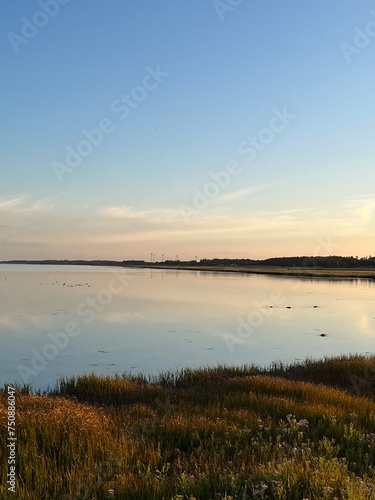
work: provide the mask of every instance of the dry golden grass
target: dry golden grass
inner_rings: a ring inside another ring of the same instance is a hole
[[[151,382],[141,377],[104,377],[92,375],[61,380],[58,388],[46,395],[27,394],[17,390],[17,494],[12,496],[6,493],[7,456],[4,445],[0,451],[1,474],[0,498],[69,500],[118,498],[123,499],[267,499],[300,500],[304,498],[320,500],[337,499],[369,500],[375,498],[375,422],[374,377],[364,387],[373,389],[369,395],[357,394],[359,388],[351,383],[351,370],[357,377],[369,375],[369,363],[375,363],[375,358],[347,357],[310,361],[292,366],[274,366],[264,370],[254,367],[222,367],[161,374],[158,380]],[[6,392],[2,391],[0,399],[1,441],[6,443]],[[321,384],[332,371],[336,375],[332,386]],[[297,380],[307,374],[309,381]]]

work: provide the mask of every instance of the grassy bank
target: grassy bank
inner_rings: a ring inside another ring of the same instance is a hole
[[[221,367],[161,374],[156,380],[130,376],[102,377],[92,375],[61,379],[57,387],[46,394],[31,394],[25,389],[16,392],[17,426],[17,494],[6,493],[7,457],[5,447],[7,436],[6,390],[1,391],[1,475],[0,498],[35,499],[180,499],[318,499],[375,499],[375,357],[350,356],[302,363],[291,366],[274,365],[265,370],[250,366],[241,368]]]
[[[285,275],[283,276],[326,278],[351,279],[375,279],[375,269],[365,268],[361,269],[353,268],[344,269],[332,268],[323,268],[319,269],[313,268],[270,266],[253,266],[249,267],[231,266],[212,266],[177,264],[173,266],[160,264],[147,264],[149,265],[126,266],[121,267],[138,267],[160,269],[167,269],[190,270],[199,271],[222,272],[232,272],[252,274]]]

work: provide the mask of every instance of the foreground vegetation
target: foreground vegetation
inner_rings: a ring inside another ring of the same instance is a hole
[[[318,499],[375,499],[375,357],[349,356],[286,366],[276,364],[267,369],[253,367],[222,367],[164,373],[153,380],[140,376],[103,377],[92,375],[61,379],[57,387],[44,394],[33,394],[25,387],[16,392],[17,426],[16,494],[7,493],[6,410],[7,387],[0,394],[1,442],[0,460],[1,470],[0,498],[35,499],[169,499]]]

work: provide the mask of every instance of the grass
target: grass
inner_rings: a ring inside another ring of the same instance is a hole
[[[172,265],[160,264],[157,263],[149,265],[140,265],[135,267],[143,267],[161,269],[168,269],[189,270],[215,272],[236,272],[252,274],[265,274],[274,275],[297,276],[321,278],[346,279],[375,279],[375,269],[371,268],[328,268],[294,267],[272,266],[224,266],[226,265],[216,266],[192,265],[183,263]]]
[[[57,387],[45,394],[32,394],[28,388],[18,389],[16,396],[17,420],[17,494],[7,494],[6,478],[7,470],[6,387],[0,393],[1,442],[0,461],[1,469],[0,498],[64,500],[73,499],[200,499],[278,499],[282,500],[375,499],[375,358],[354,355],[287,365],[275,364],[264,370],[253,366],[206,368],[163,373],[156,377],[121,375],[110,377],[91,375],[60,379]]]

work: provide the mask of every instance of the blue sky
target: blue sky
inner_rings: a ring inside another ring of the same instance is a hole
[[[223,256],[262,258],[275,255],[312,255],[317,254],[372,255],[375,241],[374,150],[375,8],[372,1],[269,1],[241,0],[137,1],[64,0],[64,5],[54,0],[5,0],[0,25],[2,142],[0,200],[0,259],[25,258],[149,258],[150,253],[183,259]],[[251,137],[258,139],[256,156],[251,162],[238,148]],[[221,187],[211,177],[224,170],[231,161],[238,163],[236,175],[227,173]],[[88,152],[74,168],[67,163],[67,150]],[[93,129],[99,129],[105,119],[106,131],[96,135],[97,145],[82,144]],[[285,123],[276,118],[280,112],[292,117]],[[270,124],[277,123],[278,131],[270,132]]]

